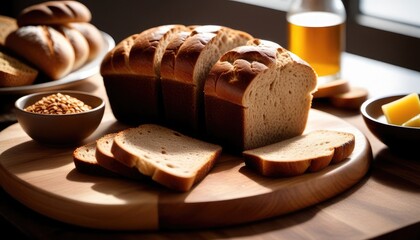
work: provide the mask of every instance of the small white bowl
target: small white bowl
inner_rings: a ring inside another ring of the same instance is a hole
[[[36,93],[27,95],[20,98],[15,102],[16,116],[19,123],[23,129],[33,140],[50,145],[65,145],[76,144],[91,135],[98,127],[103,117],[105,108],[105,102],[101,98],[88,93],[76,91],[69,91],[52,91]],[[86,104],[91,106],[92,109],[84,112],[71,114],[64,114],[60,115],[56,114],[42,114],[25,111],[24,109],[40,100],[44,97],[58,93],[71,96],[78,99]]]

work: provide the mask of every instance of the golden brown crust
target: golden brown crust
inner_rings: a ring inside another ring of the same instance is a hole
[[[11,50],[37,67],[53,80],[61,78],[67,75],[72,70],[75,59],[75,54],[72,46],[68,40],[60,33],[51,27],[45,26],[24,26],[9,34],[6,40],[6,46]]]
[[[76,23],[72,23],[68,24],[69,27],[77,29],[85,38],[87,40],[89,47],[89,55],[87,61],[89,61],[97,57],[102,50],[104,49],[105,45],[105,43],[101,33],[98,28],[90,23],[84,22],[80,22]]]
[[[276,64],[277,51],[273,48],[262,48],[255,46],[241,46],[226,52],[213,67],[207,78],[204,90],[207,95],[212,95],[239,105],[242,105],[242,101],[244,93],[255,77],[260,73],[265,70],[271,65]]]
[[[29,6],[21,11],[17,18],[17,22],[19,26],[34,25],[42,25],[65,24],[71,22],[89,22],[91,19],[91,13],[89,9],[83,4],[77,1],[49,1]]]
[[[89,45],[86,39],[78,30],[64,26],[64,25],[55,26],[55,28],[64,36],[65,36],[72,46],[74,51],[75,59],[74,64],[72,70],[78,69],[79,68],[84,65],[87,61],[89,56]]]
[[[3,45],[4,45],[5,41],[6,38],[9,33],[14,31],[18,28],[17,24],[16,19],[6,16],[4,16],[0,15],[0,46]]]

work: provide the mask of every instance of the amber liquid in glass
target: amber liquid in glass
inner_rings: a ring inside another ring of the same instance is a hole
[[[324,82],[338,78],[340,74],[341,58],[341,54],[344,44],[344,20],[339,16],[332,13],[322,12],[307,12],[303,13],[298,13],[288,17],[289,29],[289,50],[308,62],[315,70],[320,78],[330,78]]]

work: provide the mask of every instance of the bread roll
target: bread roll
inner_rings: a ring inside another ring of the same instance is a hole
[[[53,80],[59,79],[67,75],[73,68],[75,60],[75,54],[72,46],[68,40],[60,33],[51,27],[45,26],[24,26],[26,27],[21,27],[7,36],[5,45],[17,54],[40,69],[49,77]]]
[[[111,106],[114,115],[119,121],[135,125],[146,122],[156,122],[161,118],[162,112],[162,108],[160,82],[160,66],[162,56],[166,47],[176,33],[188,29],[182,25],[165,25],[146,30],[138,34],[134,34],[122,41],[104,57],[100,70]]]
[[[312,100],[312,92],[316,89],[317,77],[314,71],[308,64],[278,45],[272,42],[255,40],[250,42],[248,46],[240,46],[224,54],[211,70],[207,78],[204,89],[205,97],[205,117],[207,134],[216,141],[237,150],[245,150],[260,147],[302,134],[306,126],[307,119]]]
[[[17,22],[19,26],[34,25],[55,25],[64,24],[72,22],[89,22],[91,19],[91,13],[89,9],[83,4],[77,1],[50,1],[32,5],[26,8],[21,11],[17,18]]]
[[[9,17],[0,15],[0,46],[3,45],[4,45],[5,41],[6,38],[9,33],[15,31],[18,27],[16,21],[16,19]]]
[[[16,58],[0,51],[0,87],[15,87],[28,85],[32,84],[35,80],[38,74],[38,70],[26,64],[19,59]]]
[[[75,70],[79,68],[84,65],[87,61],[89,56],[89,45],[85,37],[77,30],[76,29],[67,27],[63,25],[60,25],[55,27],[59,32],[65,36],[72,46],[74,51],[75,57],[75,59],[72,70]]]
[[[162,59],[161,71],[162,83],[162,91],[164,107],[164,113],[166,122],[174,126],[182,128],[191,132],[197,133],[202,126],[204,113],[203,107],[203,94],[204,82],[208,73],[213,65],[220,57],[225,52],[237,46],[246,44],[253,37],[244,32],[221,26],[209,25],[195,27],[189,35],[185,32],[179,33],[168,46]]]
[[[89,47],[89,55],[87,61],[90,61],[96,58],[105,47],[105,43],[101,33],[95,26],[90,23],[80,22],[76,23],[69,23],[68,26],[77,30],[84,36],[88,43]]]

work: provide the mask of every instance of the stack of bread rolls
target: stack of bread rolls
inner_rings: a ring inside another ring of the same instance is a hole
[[[73,71],[79,68],[97,56],[103,47],[104,43],[101,33],[95,26],[90,23],[92,14],[89,9],[81,3],[76,1],[50,1],[30,6],[22,10],[16,19],[18,28],[8,34],[5,40],[4,44],[6,48],[32,65],[43,73],[52,80],[56,80],[64,77]]]

